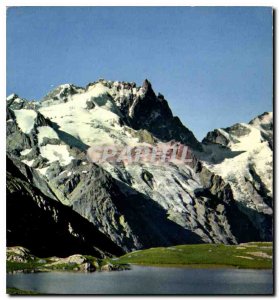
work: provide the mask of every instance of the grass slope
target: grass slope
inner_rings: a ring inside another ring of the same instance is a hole
[[[272,243],[268,242],[254,242],[238,245],[209,244],[189,245],[182,245],[164,248],[162,247],[132,252],[125,255],[117,259],[111,260],[111,263],[115,263],[119,264],[124,263],[150,265],[171,265],[180,266],[203,267],[211,267],[224,266],[241,268],[262,269],[272,269]]]

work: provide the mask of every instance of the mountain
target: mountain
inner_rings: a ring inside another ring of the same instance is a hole
[[[20,161],[12,160],[7,156],[7,246],[19,244],[28,247],[34,253],[42,257],[53,255],[66,256],[74,252],[81,252],[87,254],[104,257],[114,255],[119,255],[124,252],[93,225],[70,208],[44,195],[39,189],[34,186],[22,172],[21,168],[25,169],[28,173],[34,173],[28,166],[24,166]]]
[[[272,238],[271,224],[273,195],[272,193],[273,177],[273,114],[266,112],[252,120],[247,124],[243,123],[237,124],[227,128],[214,130],[213,132],[209,132],[203,141],[205,155],[200,155],[205,161],[205,165],[216,174],[222,177],[224,181],[229,183],[233,192],[234,197],[242,211],[246,214],[254,225],[258,230],[262,239],[268,238]]]
[[[40,101],[28,101],[14,94],[7,98],[7,154],[10,162],[15,166],[17,171],[8,173],[9,180],[17,179],[18,190],[35,190],[47,204],[43,205],[34,204],[33,192],[26,192],[22,202],[13,201],[13,205],[7,207],[9,217],[15,215],[19,207],[28,212],[31,201],[42,214],[48,205],[57,208],[65,218],[75,218],[77,226],[79,222],[84,224],[80,232],[93,230],[98,238],[91,240],[87,234],[83,240],[85,244],[79,246],[79,253],[87,252],[90,247],[98,249],[100,255],[113,254],[120,250],[126,252],[150,247],[192,243],[216,243],[235,244],[242,242],[272,239],[272,113],[263,114],[247,124],[241,123],[225,129],[218,129],[208,133],[202,142],[198,141],[190,130],[183,125],[179,118],[173,115],[164,96],[154,92],[148,79],[139,87],[133,82],[114,82],[101,79],[82,88],[68,83],[57,87]],[[189,148],[190,163],[173,160],[162,163],[141,160],[130,163],[124,160],[98,162],[90,160],[91,146],[113,146],[120,148],[161,148],[173,146],[183,149]],[[29,239],[41,232],[41,238],[34,242],[38,248],[43,247],[42,237],[48,234],[46,218],[36,219],[39,230],[35,233],[32,228],[33,213],[29,223],[19,218],[23,228],[30,232]],[[28,248],[17,225],[17,218],[10,217],[10,226],[14,229],[13,239],[8,238],[9,246],[20,245]],[[60,230],[67,236],[66,226],[53,222],[53,231]],[[78,250],[69,242],[69,256]],[[14,197],[8,193],[7,201]]]

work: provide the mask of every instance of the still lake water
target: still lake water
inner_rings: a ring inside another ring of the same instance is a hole
[[[131,270],[125,271],[85,273],[63,272],[53,272],[24,274],[20,273],[7,275],[7,287],[15,287],[24,290],[30,290],[45,294],[272,294],[273,290],[273,278],[271,270],[218,269],[202,269],[149,267],[132,266]]]

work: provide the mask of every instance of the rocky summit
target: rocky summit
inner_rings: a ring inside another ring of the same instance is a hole
[[[141,87],[132,82],[108,81],[101,79],[82,88],[67,83],[56,88],[39,101],[28,101],[15,94],[10,95],[6,100],[7,112],[6,125],[7,135],[7,246],[24,246],[37,256],[69,256],[77,253],[105,257],[150,247],[200,243],[214,243],[235,244],[252,241],[272,241],[273,191],[273,113],[264,113],[247,123],[242,123],[209,132],[201,143],[197,140],[191,130],[184,126],[178,117],[173,115],[167,101],[162,94],[156,94],[147,79]],[[167,163],[154,163],[142,160],[133,163],[109,161],[93,162],[88,159],[88,150],[93,146],[114,145],[120,147],[152,147],[163,144],[176,144],[190,147],[192,163],[171,162]]]

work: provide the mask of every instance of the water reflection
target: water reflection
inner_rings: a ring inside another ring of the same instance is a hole
[[[41,293],[54,294],[272,294],[273,290],[273,279],[271,270],[251,270],[229,269],[201,269],[169,268],[143,267],[133,266],[131,271],[112,272],[79,273],[61,272],[42,273],[32,274],[19,274],[7,275],[7,286],[14,287],[25,290],[33,290]]]

